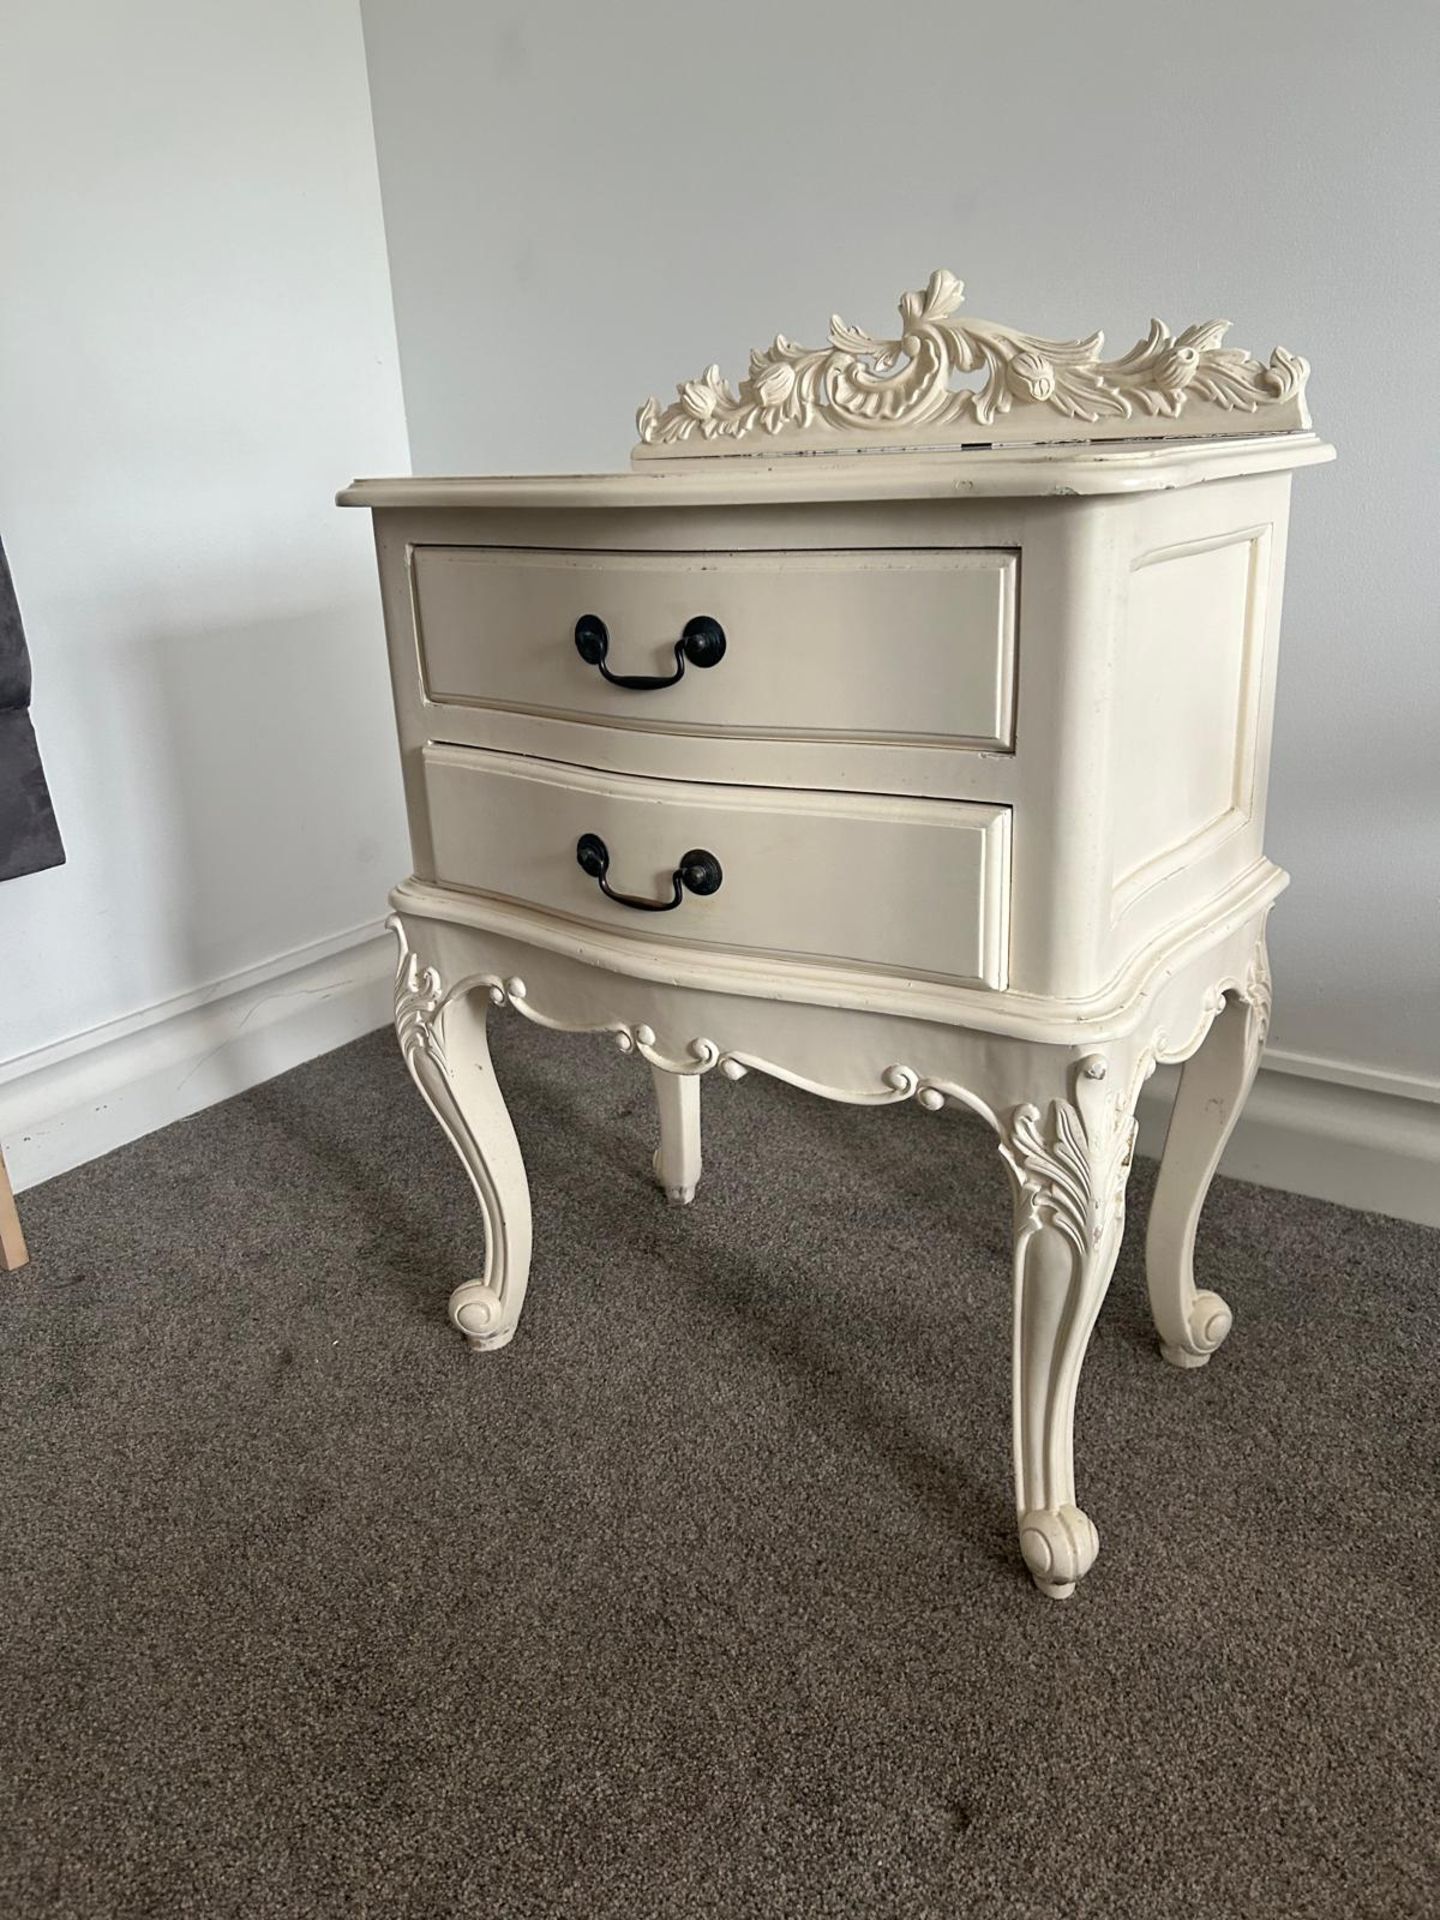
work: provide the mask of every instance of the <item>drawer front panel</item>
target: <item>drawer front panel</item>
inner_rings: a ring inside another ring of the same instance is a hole
[[[703,785],[612,774],[477,750],[432,745],[424,752],[424,780],[433,850],[434,876],[438,883],[498,895],[616,932],[657,940],[817,960],[997,988],[1005,986],[1009,850],[1009,810],[969,803]],[[669,900],[683,855],[702,849],[719,862],[720,888],[704,897],[685,889],[673,912],[648,912],[610,901],[577,861],[577,843],[588,833],[602,839],[611,857],[607,880],[616,891],[655,901]]]
[[[635,554],[421,546],[413,554],[415,603],[423,681],[430,700],[512,708],[646,730],[820,739],[903,740],[1004,750],[1011,746],[1017,557],[1000,551]],[[720,663],[703,670],[690,665],[675,686],[644,692],[610,686],[576,651],[575,626],[585,614],[598,617],[609,632],[608,670],[615,675],[665,676],[675,671],[675,646],[690,621],[702,615],[722,626],[727,644]]]

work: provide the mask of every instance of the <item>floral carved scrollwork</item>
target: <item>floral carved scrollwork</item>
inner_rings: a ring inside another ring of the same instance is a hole
[[[439,974],[433,966],[423,966],[418,956],[405,942],[403,929],[396,920],[387,923],[398,933],[401,943],[394,993],[394,1022],[403,1057],[413,1073],[418,1055],[430,1060],[443,1073],[446,1067],[443,1045],[436,1019],[446,997]]]
[[[1266,946],[1262,938],[1255,948],[1242,986],[1241,997],[1249,1004],[1252,1014],[1250,1026],[1251,1045],[1257,1059],[1264,1046],[1270,1023],[1272,999],[1272,982]]]
[[[507,1007],[537,1026],[555,1031],[607,1031],[620,1052],[639,1056],[655,1069],[682,1076],[701,1076],[717,1068],[726,1078],[736,1082],[755,1070],[820,1095],[853,1104],[890,1105],[917,1096],[925,1106],[944,1104],[939,1092],[928,1098],[929,1085],[910,1067],[897,1063],[884,1069],[879,1087],[844,1088],[821,1083],[751,1053],[725,1052],[706,1036],[693,1036],[678,1055],[661,1051],[655,1030],[647,1024],[612,1021],[594,1027],[537,1009],[523,978],[476,972],[466,975],[446,990],[434,968],[421,968],[408,948],[402,955],[396,1002],[396,1025],[407,1060],[420,1051],[444,1069],[444,1057],[434,1020],[439,1010],[456,995],[483,988],[494,1006]]]
[[[1091,1055],[1077,1069],[1075,1102],[1052,1101],[1046,1110],[1029,1103],[1014,1108],[1001,1128],[1001,1153],[1013,1176],[1020,1199],[1019,1235],[1049,1226],[1059,1231],[1082,1259],[1100,1247],[1109,1229],[1123,1222],[1123,1198],[1136,1132],[1130,1091],[1114,1092],[1108,1086],[1108,1066],[1102,1056]]]
[[[1223,343],[1230,322],[1209,320],[1175,334],[1158,319],[1130,352],[1110,361],[1102,359],[1103,333],[1072,341],[1049,340],[986,321],[962,322],[952,318],[963,301],[962,281],[943,269],[932,274],[925,289],[902,296],[898,337],[879,339],[832,316],[829,346],[807,350],[779,334],[768,350],[752,352],[748,374],[734,390],[714,364],[698,379],[682,383],[668,407],[649,398],[636,415],[642,453],[725,451],[707,443],[804,437],[807,444],[873,438],[957,444],[1006,438],[1077,439],[1116,434],[1116,423],[1176,420],[1188,409],[1208,413],[1208,432],[1308,427],[1302,397],[1310,368],[1304,360],[1277,347],[1267,365]]]
[[[1203,1044],[1212,1025],[1232,996],[1249,1007],[1247,1042],[1252,1063],[1257,1063],[1268,1033],[1272,1000],[1271,975],[1263,935],[1255,946],[1243,973],[1230,973],[1212,983],[1196,1009],[1194,1023],[1181,1039],[1162,1026],[1156,1029],[1142,1059],[1142,1077],[1147,1077],[1157,1063],[1183,1062],[1193,1056]]]

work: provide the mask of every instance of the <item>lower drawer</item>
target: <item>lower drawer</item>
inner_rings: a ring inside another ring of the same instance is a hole
[[[432,745],[423,751],[434,872],[421,878],[502,897],[629,936],[848,965],[996,988],[1006,983],[1006,926],[1009,880],[1009,809],[972,803],[707,785],[614,774],[481,750]],[[613,890],[640,901],[679,904],[659,912],[607,898],[597,875]],[[713,862],[683,866],[685,856],[704,853]],[[587,835],[591,843],[585,868],[576,853]]]

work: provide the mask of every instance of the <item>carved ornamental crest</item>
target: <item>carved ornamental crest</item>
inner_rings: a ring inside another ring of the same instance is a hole
[[[770,349],[752,351],[748,375],[733,389],[716,364],[677,388],[677,400],[662,408],[652,397],[638,410],[635,461],[738,453],[847,452],[882,446],[957,447],[1000,443],[1161,438],[1306,430],[1311,422],[1303,400],[1309,364],[1277,346],[1267,364],[1223,343],[1231,323],[1219,320],[1189,326],[1177,335],[1157,319],[1131,352],[1109,361],[1102,358],[1103,333],[1072,341],[1049,340],[986,321],[960,321],[963,283],[943,268],[933,273],[925,289],[902,296],[898,337],[881,340],[832,316],[829,346],[808,350],[778,334]]]

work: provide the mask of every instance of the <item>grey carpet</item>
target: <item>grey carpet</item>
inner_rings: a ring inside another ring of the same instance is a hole
[[[1231,1344],[1204,1373],[1178,1374],[1156,1358],[1138,1263],[1150,1170],[1138,1171],[1128,1245],[1081,1384],[1081,1494],[1103,1537],[1098,1567],[1068,1607],[1038,1597],[1018,1566],[1007,1492],[1008,1194],[989,1137],[960,1116],[835,1108],[761,1079],[706,1082],[707,1176],[692,1210],[669,1210],[649,1183],[649,1075],[599,1042],[552,1037],[507,1017],[495,1043],[533,1175],[538,1248],[526,1318],[508,1351],[472,1357],[444,1322],[446,1291],[480,1264],[469,1188],[380,1034],[23,1196],[34,1266],[0,1286],[3,1698],[0,1702],[0,1908],[6,1915],[652,1917],[988,1916],[1301,1920],[1437,1913],[1436,1235],[1383,1219],[1222,1182],[1207,1214],[1202,1263],[1237,1309]]]

